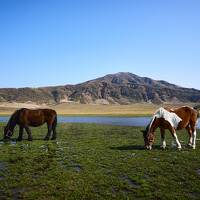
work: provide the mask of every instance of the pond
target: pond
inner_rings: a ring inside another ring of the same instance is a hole
[[[151,117],[119,117],[101,116],[90,116],[92,117],[84,116],[58,116],[58,122],[61,123],[87,123],[106,124],[112,125],[129,126],[136,126],[140,127],[145,126],[150,122]],[[7,122],[9,118],[10,117],[0,116],[0,122]],[[200,124],[198,121],[198,126],[196,127],[200,128]]]

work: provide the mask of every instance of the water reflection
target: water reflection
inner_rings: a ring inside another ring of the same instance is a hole
[[[119,117],[95,116],[90,117],[82,116],[58,116],[58,122],[63,123],[86,123],[105,124],[113,125],[128,126],[137,126],[139,127],[146,126],[149,122],[151,118],[149,117]],[[7,122],[9,118],[10,117],[0,116],[0,122]],[[200,124],[199,121],[197,127],[200,128]]]

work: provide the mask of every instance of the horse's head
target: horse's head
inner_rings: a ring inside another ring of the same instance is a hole
[[[10,127],[6,126],[4,128],[4,139],[10,139],[13,134],[13,131],[8,128]]]
[[[149,150],[153,149],[152,148],[152,146],[154,142],[155,138],[155,134],[153,133],[148,133],[148,131],[146,130],[144,130],[142,131],[144,140],[145,148]]]

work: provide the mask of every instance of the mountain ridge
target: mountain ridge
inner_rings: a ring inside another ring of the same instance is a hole
[[[33,88],[29,87],[21,88],[0,88],[0,102],[33,102],[39,104],[47,104],[69,102],[73,102],[87,104],[129,104],[141,102],[145,102],[158,104],[166,102],[191,102],[195,103],[200,102],[200,90],[192,88],[187,88],[176,85],[163,80],[156,80],[146,77],[141,77],[135,74],[128,72],[119,72],[115,74],[108,74],[102,77],[98,78],[74,85],[70,84],[58,86],[52,86]]]

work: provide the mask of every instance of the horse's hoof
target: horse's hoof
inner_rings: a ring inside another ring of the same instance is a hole
[[[50,139],[47,137],[45,137],[44,140],[48,141]]]
[[[164,145],[160,146],[161,149],[165,150],[166,148],[166,146],[162,146]]]
[[[192,144],[188,143],[190,144],[187,144],[188,147],[192,147]]]
[[[194,145],[191,146],[193,147],[191,148],[196,149],[196,146]]]
[[[28,141],[32,141],[33,139],[32,138],[28,138]]]
[[[181,151],[183,149],[180,147],[178,147],[178,150]]]
[[[51,140],[56,140],[56,137],[52,137]]]

